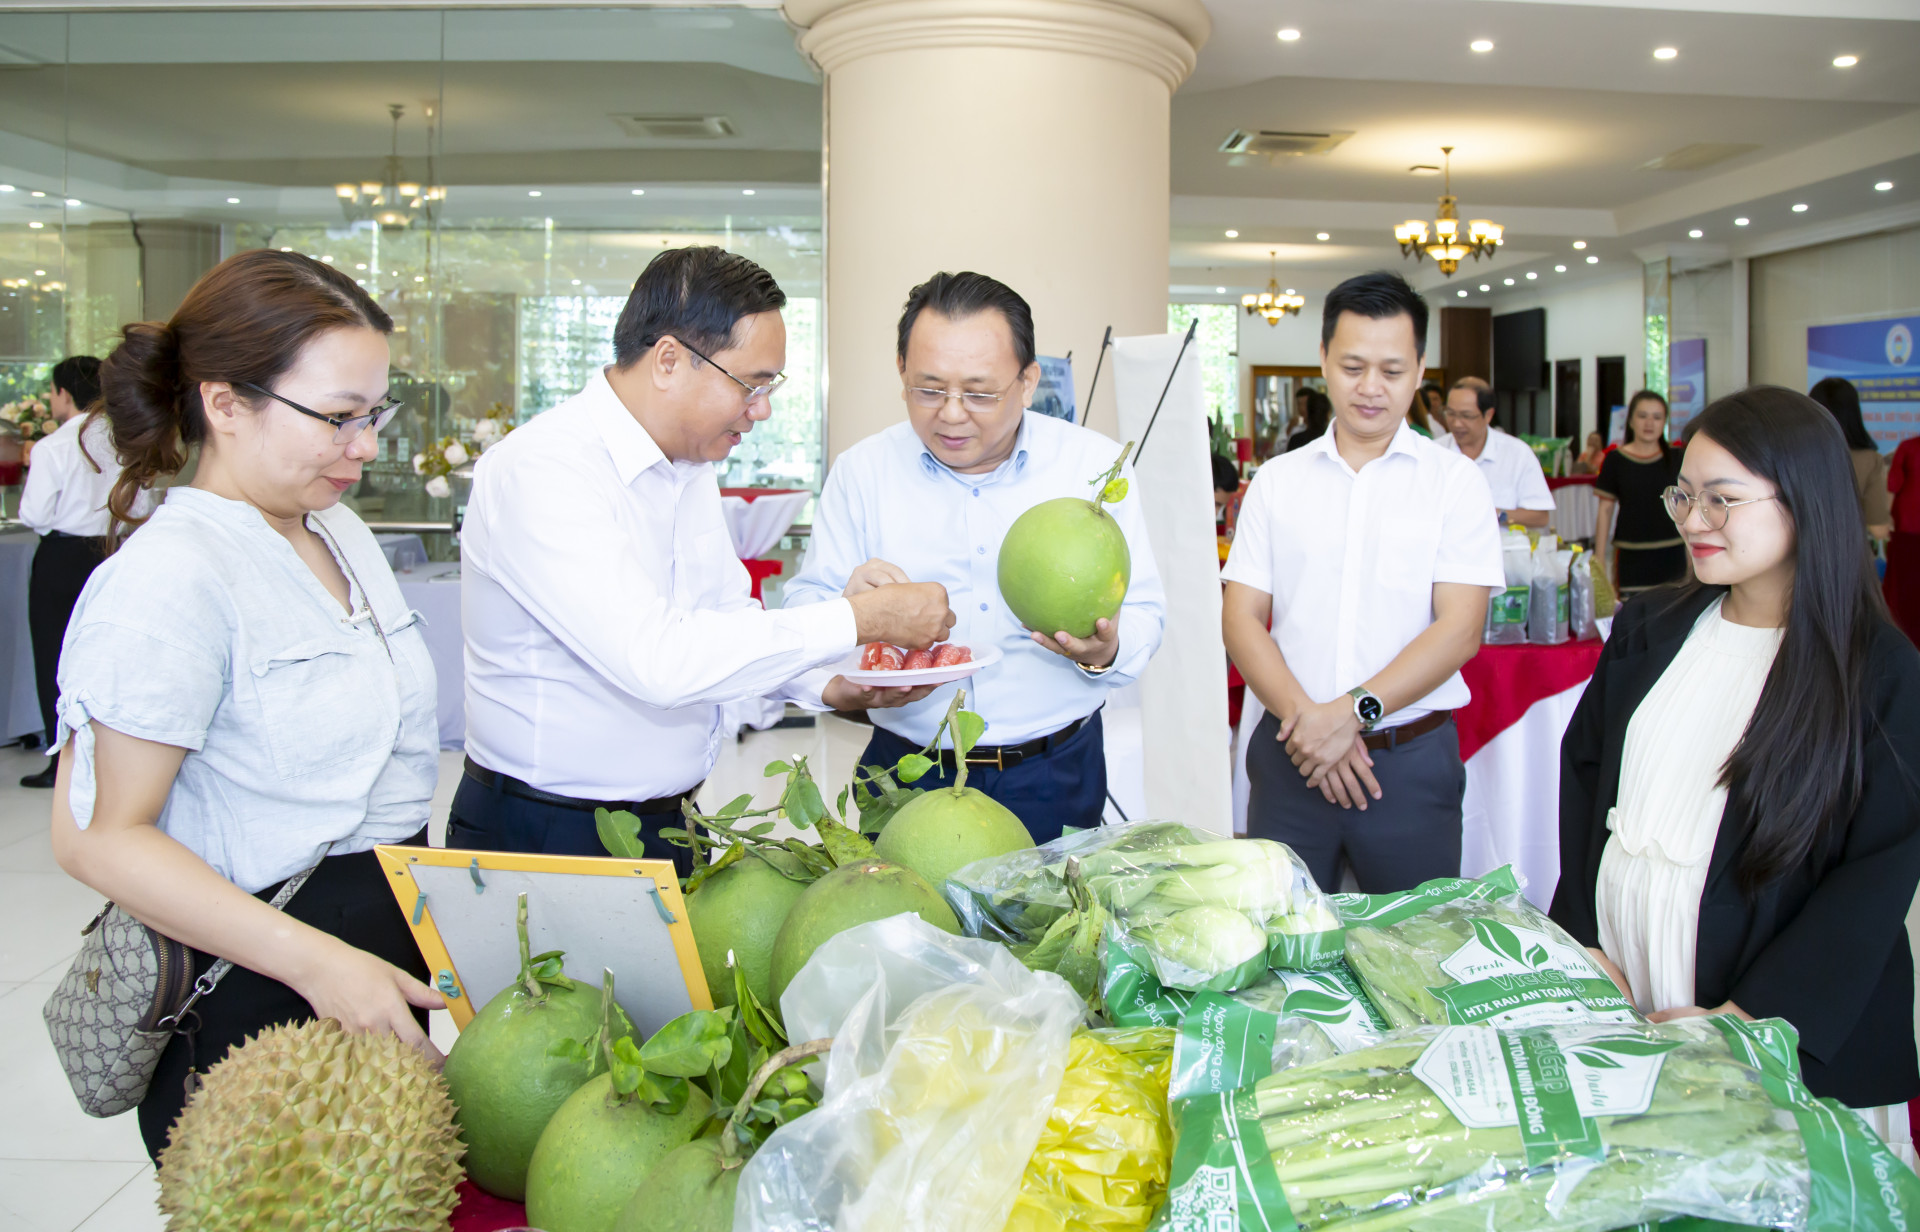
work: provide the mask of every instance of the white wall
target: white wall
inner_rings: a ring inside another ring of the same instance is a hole
[[[1600,427],[1597,409],[1597,357],[1622,355],[1625,359],[1625,393],[1629,396],[1644,383],[1644,340],[1642,271],[1636,264],[1619,275],[1556,288],[1549,281],[1536,289],[1519,289],[1490,297],[1494,316],[1540,307],[1546,308],[1546,346],[1548,363],[1578,358],[1581,362],[1582,434]]]
[[[1705,396],[1707,403],[1735,392],[1746,383],[1736,369],[1734,344],[1736,279],[1730,262],[1675,272],[1671,280],[1671,337],[1676,341],[1698,338],[1705,340],[1707,369]]]
[[[1756,383],[1777,384],[1800,390],[1807,389],[1807,326],[1920,313],[1920,227],[1901,231],[1867,236],[1753,259],[1751,279],[1752,380]]]

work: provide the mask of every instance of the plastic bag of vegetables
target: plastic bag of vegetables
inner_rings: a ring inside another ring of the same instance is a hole
[[[1078,1032],[1073,1038],[1067,1068],[1038,1145],[1027,1166],[1006,1232],[1135,1232],[1146,1227],[1164,1197],[1173,1144],[1166,1101],[1173,1043],[1172,1032],[1162,1027],[1127,1030],[1102,1029]]]
[[[1298,1228],[1344,1232],[1518,1232],[1610,1229],[1675,1216],[1802,1232],[1899,1232],[1920,1215],[1920,1179],[1896,1159],[1857,1115],[1829,1100],[1814,1099],[1798,1079],[1795,1032],[1779,1019],[1750,1023],[1719,1015],[1655,1025],[1593,1023],[1507,1030],[1483,1025],[1416,1029],[1334,1060],[1277,1074],[1247,1089],[1176,1103],[1176,1148],[1170,1195],[1155,1228],[1169,1232]]]
[[[1523,897],[1518,877],[1508,865],[1481,878],[1438,879],[1397,895],[1334,895],[1333,902],[1346,926],[1345,949],[1348,963],[1371,1000],[1392,1026],[1485,1023],[1501,1026],[1524,1026],[1575,1021],[1638,1021],[1634,1007],[1577,942]]]
[[[1085,1004],[1060,977],[1028,970],[999,944],[948,935],[909,913],[847,929],[824,943],[788,987],[781,1001],[789,1035],[835,1039],[825,1067],[824,1096],[815,1110],[776,1129],[741,1171],[734,1218],[736,1232],[904,1232],[1002,1232],[1062,1083],[1074,1031],[1084,1018]]]
[[[1039,950],[1046,938],[1078,926],[1061,923],[1077,911],[1069,883],[1069,867],[1075,868],[1093,899],[1119,926],[1129,945],[1145,954],[1158,981],[1169,988],[1228,991],[1252,981],[1270,965],[1301,970],[1327,965],[1339,958],[1339,922],[1299,859],[1284,845],[1261,840],[1221,839],[1176,822],[1135,822],[1078,832],[1045,845],[973,863],[949,877],[944,889],[968,933]]]
[[[1175,1033],[1170,1099],[1178,1099],[1233,1090],[1295,1066],[1313,1063],[1380,1042],[1385,1027],[1343,965],[1320,972],[1274,973],[1254,985],[1229,995],[1206,992],[1193,994]]]

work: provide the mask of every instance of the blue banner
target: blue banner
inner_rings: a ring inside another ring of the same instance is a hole
[[[1706,366],[1706,341],[1702,339],[1680,339],[1670,345],[1668,395],[1670,407],[1669,438],[1676,440],[1683,439],[1685,425],[1705,407],[1707,379]]]
[[[1915,339],[1920,333],[1920,317],[1903,317],[1808,328],[1808,386],[1835,375],[1849,381],[1858,389],[1865,426],[1884,453],[1892,450],[1901,440],[1920,433],[1920,362],[1916,362]]]
[[[1073,423],[1076,419],[1075,393],[1070,358],[1043,357],[1037,359],[1042,374],[1030,409]]]

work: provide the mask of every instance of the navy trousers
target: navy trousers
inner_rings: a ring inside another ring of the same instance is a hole
[[[967,785],[984,793],[1018,816],[1038,845],[1060,837],[1065,829],[1087,829],[1101,824],[1107,792],[1103,731],[1100,712],[1096,710],[1078,730],[1041,755],[1028,757],[1004,770],[976,764],[968,766]],[[891,767],[902,756],[920,749],[893,733],[877,726],[859,764]],[[914,784],[922,788],[952,785],[952,774],[938,767]]]
[[[497,782],[491,789],[469,775],[464,774],[451,806],[445,846],[449,848],[546,854],[609,856],[598,837],[593,811],[535,801],[507,793]],[[692,854],[687,848],[672,844],[656,832],[662,827],[684,826],[685,819],[678,812],[641,815],[641,833],[646,857],[671,860],[681,878],[692,875]]]

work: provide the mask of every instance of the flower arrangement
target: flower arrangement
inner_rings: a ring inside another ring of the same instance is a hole
[[[431,443],[427,449],[413,457],[412,464],[415,473],[426,477],[425,491],[430,497],[445,498],[451,494],[450,476],[513,429],[512,412],[504,403],[496,402],[469,428],[466,441],[457,435],[447,435]]]
[[[29,396],[0,406],[0,425],[24,442],[30,444],[53,433],[59,426],[47,404],[38,397]]]

